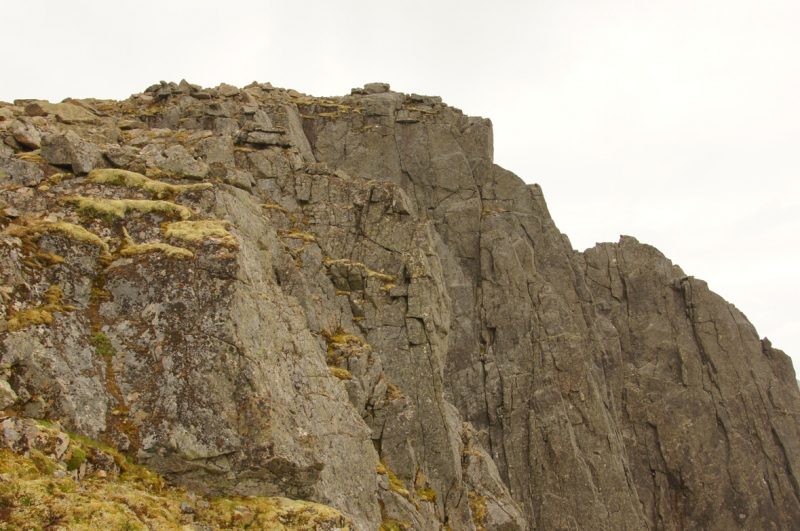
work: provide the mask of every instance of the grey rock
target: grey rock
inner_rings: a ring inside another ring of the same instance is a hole
[[[67,131],[66,133],[46,135],[42,140],[41,156],[49,164],[65,166],[70,166],[73,172],[78,175],[86,174],[94,168],[102,166],[102,153],[98,147],[84,140],[73,131]]]
[[[236,87],[225,83],[221,83],[217,88],[219,95],[225,97],[232,97],[238,95],[241,91]]]
[[[223,136],[212,136],[199,141],[196,149],[207,164],[219,163],[228,166],[234,166],[235,162],[234,157],[234,143],[231,137]]]
[[[14,119],[16,115],[12,107],[2,107],[0,110],[0,121],[10,121]]]
[[[6,380],[0,379],[0,410],[6,409],[14,405],[18,399],[17,395]]]
[[[190,99],[201,91],[185,82],[156,84],[147,94],[170,93],[167,112],[148,120],[151,130],[132,129],[104,152],[113,165],[144,172],[152,168],[211,182],[213,187],[177,193],[169,199],[192,210],[192,221],[214,221],[228,230],[187,240],[167,229],[172,219],[161,213],[131,214],[110,224],[75,215],[60,197],[85,194],[105,198],[143,198],[143,190],[67,179],[45,191],[26,187],[2,197],[23,219],[72,220],[102,238],[92,243],[74,241],[58,231],[37,236],[39,253],[64,257],[63,263],[32,269],[18,238],[0,234],[0,284],[7,307],[38,308],[49,287],[58,285],[74,311],[54,312],[52,322],[0,333],[0,362],[19,397],[9,406],[18,414],[57,417],[71,430],[138,450],[138,461],[159,471],[171,482],[203,494],[276,495],[318,501],[340,509],[364,531],[392,525],[415,530],[644,529],[792,529],[800,527],[800,499],[794,470],[800,469],[800,392],[788,357],[759,336],[740,312],[676,267],[659,252],[628,237],[577,254],[552,221],[541,190],[494,164],[491,120],[466,116],[435,97],[394,93],[379,83],[333,101],[256,84],[242,91],[222,85],[208,92],[208,104]],[[192,252],[178,259],[164,253],[124,254],[113,249],[123,241],[165,243]],[[37,165],[7,155],[0,159],[0,168],[19,185]],[[90,341],[100,329],[115,350],[111,360],[100,359]],[[103,143],[108,135],[75,127],[72,145]],[[106,421],[123,396],[130,432]],[[27,428],[10,423],[4,439],[22,448]],[[256,515],[236,510],[240,524]],[[109,116],[116,128],[128,117]],[[146,105],[140,97],[124,105]]]
[[[266,146],[273,145],[285,147],[289,147],[291,145],[286,137],[282,133],[272,132],[255,131],[246,134],[244,137],[244,141],[248,143],[264,145]]]
[[[139,150],[131,146],[114,146],[107,149],[105,153],[105,156],[113,166],[120,168],[125,168],[138,156]]]
[[[164,152],[165,160],[160,163],[160,168],[164,170],[186,178],[203,179],[208,173],[209,169],[207,164],[194,158],[183,146],[179,145],[168,147]]]
[[[231,114],[227,107],[221,103],[217,102],[213,102],[206,105],[204,111],[206,115],[211,116],[227,117],[230,118]]]
[[[25,106],[25,111],[28,116],[41,116],[54,115],[58,121],[67,124],[94,124],[99,121],[98,117],[88,110],[78,105],[67,103],[61,103],[53,104],[46,101],[36,101]]]
[[[369,83],[364,85],[364,90],[366,94],[373,94],[384,93],[389,92],[391,86],[387,83]]]
[[[12,122],[8,130],[19,144],[31,149],[39,149],[41,146],[41,136],[37,128],[26,118],[22,118]]]
[[[4,144],[0,144],[0,159],[6,159],[10,157],[14,154],[14,149],[8,146],[3,143]]]
[[[38,185],[44,178],[44,172],[40,166],[32,162],[25,161],[12,157],[7,158],[0,158],[0,178],[4,184],[4,186],[9,184],[13,185],[30,186]]]

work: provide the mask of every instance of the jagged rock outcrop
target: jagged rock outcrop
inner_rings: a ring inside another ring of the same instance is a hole
[[[492,163],[491,121],[467,116],[435,97],[399,94],[376,82],[341,98],[320,99],[258,83],[240,89],[225,84],[209,90],[185,82],[157,84],[125,101],[72,100],[57,104],[24,100],[0,107],[2,231],[0,274],[4,319],[0,325],[0,403],[9,414],[59,421],[70,429],[105,440],[180,485],[211,494],[286,496],[327,504],[343,512],[360,529],[542,530],[553,529],[788,529],[800,526],[800,497],[796,477],[800,397],[789,358],[759,337],[743,315],[650,247],[629,238],[576,253],[550,217],[541,190]]]

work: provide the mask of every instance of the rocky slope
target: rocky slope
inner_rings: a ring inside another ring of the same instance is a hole
[[[107,442],[175,483],[205,494],[282,496],[330,505],[348,517],[357,529],[478,530],[589,529],[800,529],[798,390],[789,358],[760,338],[743,315],[649,246],[628,237],[578,254],[553,223],[540,190],[492,163],[492,124],[443,104],[440,98],[396,93],[383,84],[370,84],[346,97],[323,99],[255,83],[240,89],[224,84],[209,90],[185,82],[157,84],[125,101],[71,100],[57,104],[24,100],[0,106],[2,209],[0,406],[7,414],[58,421],[69,429]]]

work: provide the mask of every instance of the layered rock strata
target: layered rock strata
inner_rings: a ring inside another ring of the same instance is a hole
[[[541,190],[492,163],[492,124],[443,104],[440,98],[391,92],[386,84],[370,84],[346,97],[323,99],[255,83],[241,89],[225,84],[209,90],[185,82],[157,84],[126,100],[17,101],[1,108],[2,295],[0,407],[15,415],[51,420],[114,445],[175,483],[209,494],[283,496],[323,503],[342,511],[360,529],[476,530],[589,529],[788,529],[800,526],[797,479],[799,393],[789,358],[760,338],[743,315],[653,249],[629,237],[578,254],[550,218]]]

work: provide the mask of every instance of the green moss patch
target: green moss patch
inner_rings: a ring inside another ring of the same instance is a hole
[[[110,358],[116,355],[116,352],[109,338],[102,332],[98,332],[92,335],[90,342],[95,348],[95,354],[103,358]]]
[[[187,500],[185,491],[167,486],[161,478],[143,467],[132,464],[110,449],[121,470],[120,474],[94,471],[78,482],[73,477],[82,464],[92,462],[93,447],[104,445],[71,435],[67,466],[56,462],[47,455],[50,451],[31,450],[29,459],[4,448],[0,450],[0,474],[4,475],[0,487],[0,529],[99,529],[112,531],[157,529],[171,531],[186,529],[180,504]],[[327,506],[305,501],[250,496],[245,498],[235,497],[206,498],[207,504],[195,505],[194,522],[216,529],[263,529],[291,531],[315,531],[321,529],[352,530],[352,523],[339,512]],[[55,441],[58,431],[42,426],[39,432]]]

